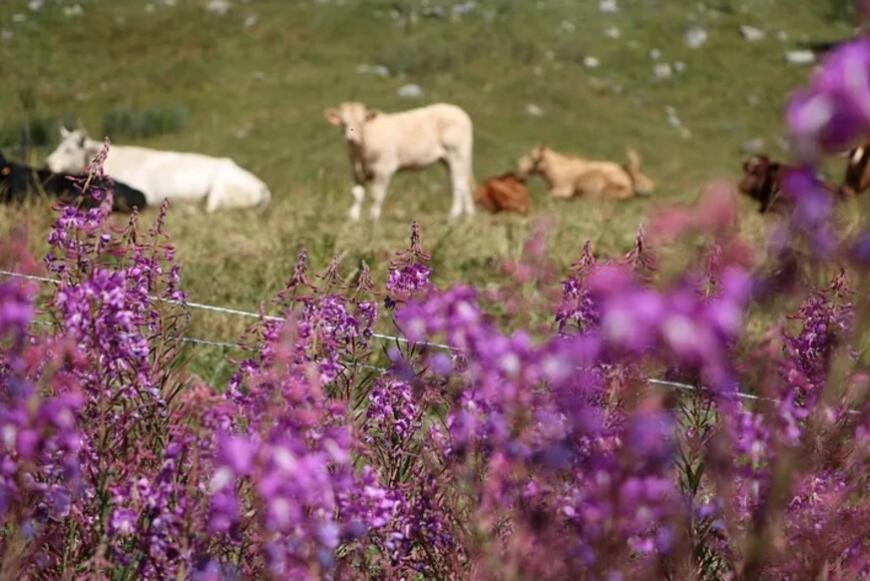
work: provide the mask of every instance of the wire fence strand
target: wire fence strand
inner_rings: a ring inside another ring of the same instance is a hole
[[[285,318],[232,308],[195,302],[174,300],[150,296],[149,299],[155,302],[161,302],[181,305],[191,308],[222,314],[258,319],[277,321],[285,321]],[[257,351],[255,348],[236,343],[184,336],[178,338],[182,343],[251,352]],[[694,385],[675,381],[652,378],[647,378],[647,384],[662,387],[676,391],[699,393],[706,391],[702,388]],[[403,337],[377,333],[372,333],[372,337],[384,341],[391,341],[406,344],[420,345],[447,350],[452,352],[457,351],[448,345],[432,342],[412,342]],[[41,276],[31,275],[0,269],[0,275],[16,278],[57,285],[62,284],[59,280]],[[776,399],[762,397],[737,390],[731,395],[736,399],[777,404],[782,402]],[[375,372],[382,375],[389,373],[389,369],[360,363],[358,366]],[[860,414],[858,410],[850,409],[845,412],[852,415]],[[47,321],[33,321],[37,324],[50,325]]]

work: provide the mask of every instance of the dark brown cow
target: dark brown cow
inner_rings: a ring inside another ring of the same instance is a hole
[[[749,157],[743,164],[744,175],[738,186],[739,191],[755,200],[759,203],[759,212],[764,213],[771,210],[780,211],[784,208],[784,201],[780,184],[784,168],[780,163],[771,161],[768,156],[762,154]]]
[[[849,152],[848,161],[843,182],[842,188],[844,195],[853,196],[860,194],[870,188],[870,144],[866,144],[854,148]]]
[[[760,213],[785,211],[791,204],[782,191],[782,180],[787,171],[796,168],[773,161],[767,155],[759,154],[748,158],[743,164],[744,175],[738,186],[739,191],[757,201]],[[821,185],[837,198],[844,196],[844,189],[833,183],[822,180]]]
[[[478,204],[491,213],[506,212],[514,212],[524,215],[528,214],[530,202],[530,197],[523,178],[512,172],[510,172],[487,179],[477,189],[476,195]]]

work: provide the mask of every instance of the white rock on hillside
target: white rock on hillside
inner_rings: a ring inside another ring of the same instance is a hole
[[[767,35],[766,32],[758,28],[748,25],[741,25],[739,29],[742,37],[746,40],[750,42],[756,42],[765,39]]]
[[[672,66],[668,63],[658,63],[653,68],[653,74],[656,80],[665,80],[670,79],[673,75],[673,71]]]
[[[765,148],[765,140],[759,137],[757,137],[748,140],[742,143],[740,147],[741,153],[746,155],[755,154],[762,152]]]
[[[533,103],[526,104],[525,110],[526,114],[532,117],[543,117],[544,113],[543,109],[537,105]]]
[[[359,64],[356,68],[356,72],[360,74],[370,74],[381,77],[389,77],[390,73],[389,69],[383,65],[379,65]]]
[[[795,50],[786,52],[785,58],[788,63],[797,65],[810,64],[815,63],[815,54],[809,50]]]
[[[411,83],[404,85],[398,89],[397,93],[398,97],[406,99],[414,99],[421,98],[425,95],[423,89],[419,85]]]
[[[708,39],[708,33],[704,28],[698,27],[691,27],[684,33],[684,42],[689,48],[696,49],[704,45]]]
[[[231,3],[227,0],[211,0],[206,4],[205,10],[210,13],[218,16],[222,16],[226,14],[232,7]]]
[[[611,26],[605,29],[604,34],[607,38],[613,39],[615,40],[621,38],[621,30],[615,26]]]
[[[601,0],[599,4],[599,8],[601,12],[606,13],[616,13],[619,9],[616,0]]]

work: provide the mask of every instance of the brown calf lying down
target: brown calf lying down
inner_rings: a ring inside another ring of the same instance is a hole
[[[860,194],[870,188],[870,143],[854,148],[849,152],[847,166],[842,187],[844,195],[851,196]]]
[[[652,193],[655,186],[654,182],[640,171],[640,159],[634,151],[628,151],[628,164],[623,166],[617,163],[606,161],[592,161],[564,155],[543,146],[537,146],[519,160],[518,165],[519,171],[525,174],[539,174],[548,185],[550,196],[568,198],[578,195],[585,195],[595,198],[627,199],[638,194],[645,195]]]
[[[529,193],[525,185],[525,179],[512,172],[510,172],[485,180],[477,189],[476,196],[478,204],[491,213],[505,212],[514,212],[524,215],[528,214],[529,208]]]
[[[744,175],[738,186],[740,192],[758,202],[760,213],[785,211],[791,203],[782,191],[782,181],[786,172],[792,169],[798,169],[771,160],[767,155],[760,154],[748,158],[743,164]],[[843,196],[844,190],[832,182],[822,181],[821,185],[832,194],[839,198]]]

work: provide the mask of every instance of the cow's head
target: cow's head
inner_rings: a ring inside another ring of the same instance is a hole
[[[639,195],[645,196],[649,196],[655,191],[656,185],[652,179],[644,174],[639,172],[632,172],[631,177],[634,191]]]
[[[765,155],[755,155],[746,160],[743,165],[744,175],[738,186],[740,192],[760,202],[760,212],[765,212],[772,204],[779,188],[778,178],[781,168],[780,164],[772,161]]]
[[[758,199],[764,187],[768,185],[775,164],[765,155],[756,155],[744,160],[743,167],[744,174],[739,184],[738,189],[744,194],[754,198]]]
[[[540,173],[544,162],[547,149],[544,145],[537,145],[528,153],[519,159],[517,165],[518,171],[522,174],[531,174]]]
[[[58,146],[46,159],[46,164],[51,171],[56,173],[81,174],[98,150],[98,146],[94,147],[86,132],[82,129],[70,130],[60,127],[61,142]]]
[[[330,124],[342,128],[344,133],[345,140],[352,145],[361,146],[363,142],[363,131],[365,124],[375,118],[380,112],[369,108],[365,105],[358,102],[345,102],[334,108],[329,108],[324,111],[324,116]]]

